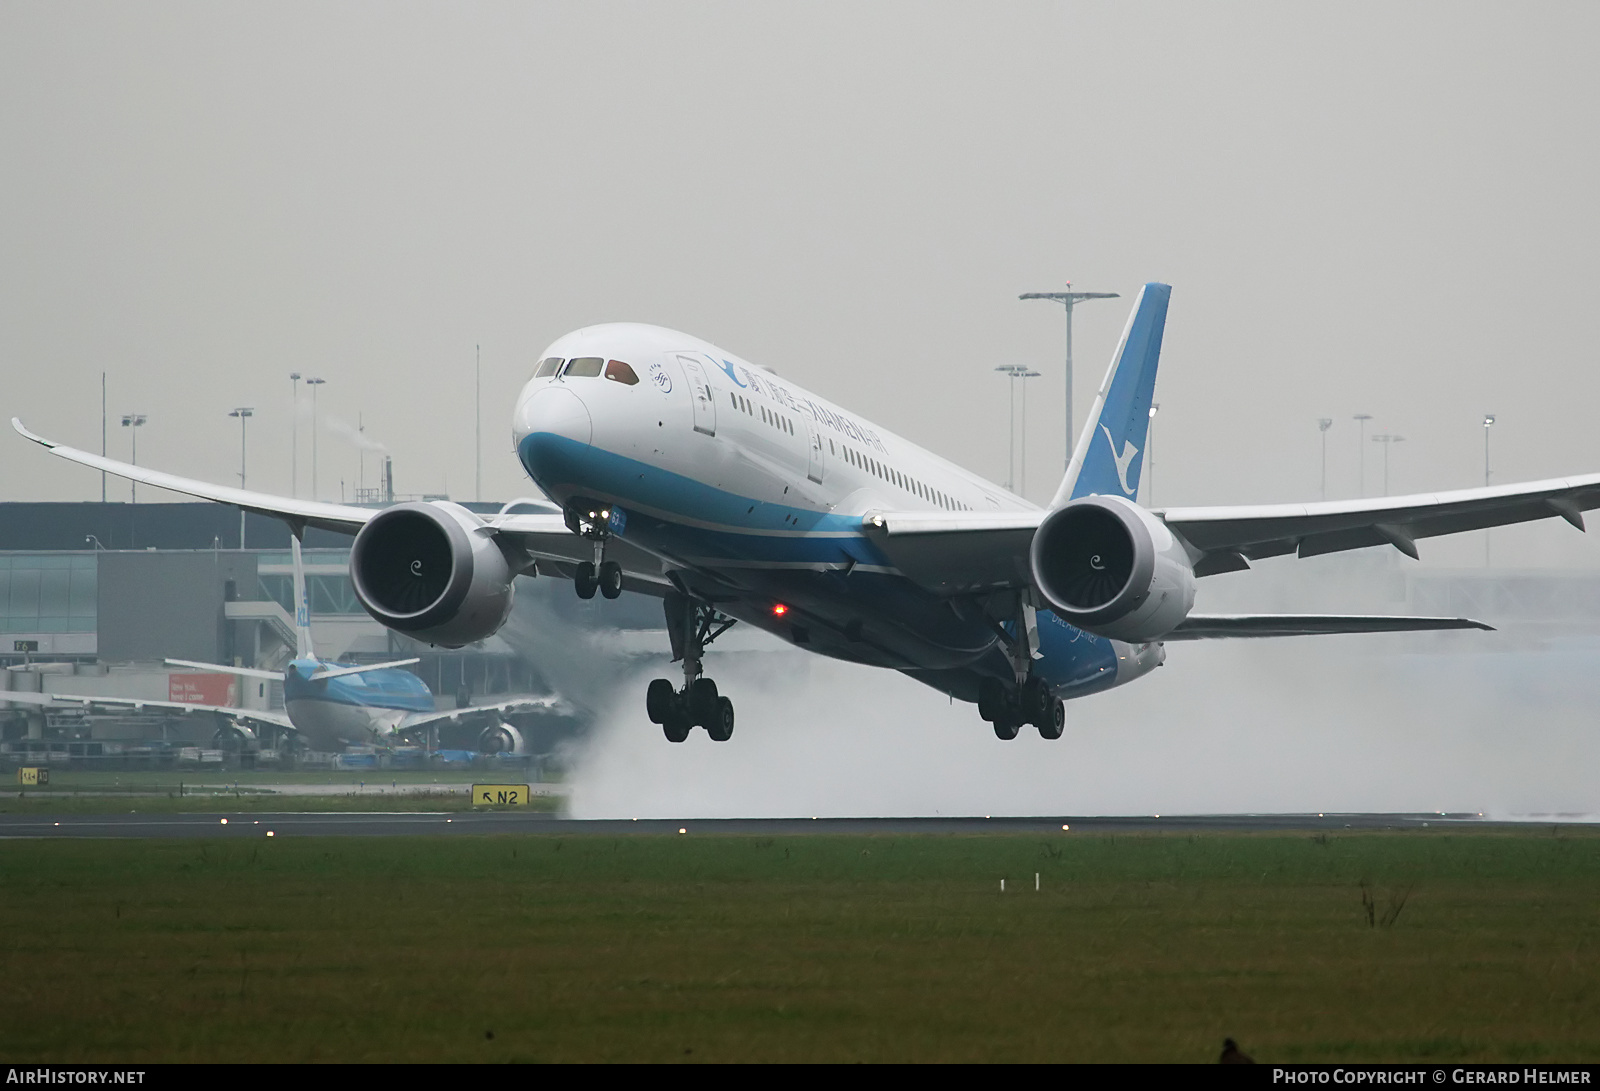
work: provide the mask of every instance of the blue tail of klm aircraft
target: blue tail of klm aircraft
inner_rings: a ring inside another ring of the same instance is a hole
[[[1121,496],[1133,501],[1137,494],[1150,420],[1150,412],[1171,288],[1168,284],[1148,283],[1142,288],[1110,368],[1098,394],[1052,507],[1091,494]]]

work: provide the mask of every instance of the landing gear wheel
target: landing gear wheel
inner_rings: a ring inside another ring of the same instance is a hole
[[[662,725],[665,737],[670,743],[681,743],[686,740],[693,726],[685,716],[675,711],[667,717],[666,722]]]
[[[646,702],[647,714],[652,723],[666,724],[672,714],[677,703],[677,695],[670,680],[657,678],[648,685]]]
[[[1054,696],[1045,682],[1038,677],[1030,677],[1021,689],[1022,719],[1043,729],[1049,724],[1053,716]]]
[[[616,599],[622,591],[623,574],[619,563],[614,561],[606,561],[600,564],[598,571],[598,588],[605,599]]]
[[[996,737],[1001,740],[1010,741],[1017,737],[1020,727],[1020,723],[1013,719],[1003,716],[992,723]]]
[[[1058,698],[1052,700],[1051,714],[1045,722],[1036,725],[1042,738],[1052,740],[1061,738],[1064,731],[1065,716],[1064,709],[1064,702]]]
[[[734,710],[731,700],[726,697],[718,697],[717,702],[717,715],[711,723],[706,724],[708,733],[713,741],[726,742],[731,738],[734,726]]]
[[[715,682],[709,678],[701,677],[694,681],[687,694],[688,715],[692,723],[710,728],[719,719],[719,696]]]
[[[978,708],[981,718],[991,723],[996,722],[1005,715],[1005,688],[998,679],[986,677],[980,680],[978,694]]]
[[[574,584],[578,597],[584,600],[593,599],[599,584],[595,566],[592,562],[585,561],[578,564],[574,576]]]

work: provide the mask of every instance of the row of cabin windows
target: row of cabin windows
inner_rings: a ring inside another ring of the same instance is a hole
[[[770,411],[764,407],[755,407],[748,399],[734,393],[729,392],[730,401],[734,408],[753,417],[759,416],[765,423],[791,435],[795,434],[792,421]]]
[[[631,366],[619,360],[606,360],[601,357],[581,357],[565,361],[561,358],[553,357],[542,361],[532,378],[578,378],[601,377],[630,386],[639,384],[639,378]]]
[[[949,510],[971,510],[967,505],[846,445],[839,445],[836,449],[831,438],[830,449],[840,454],[849,463],[927,501]]]

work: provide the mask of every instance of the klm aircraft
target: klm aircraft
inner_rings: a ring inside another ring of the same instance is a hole
[[[3,692],[0,700],[60,707],[95,705],[214,713],[228,720],[238,739],[253,742],[262,727],[292,730],[313,750],[336,752],[350,745],[390,746],[419,738],[428,729],[447,721],[484,720],[475,748],[482,753],[527,753],[521,732],[500,718],[507,713],[555,707],[557,700],[548,697],[516,698],[491,704],[436,712],[433,694],[420,678],[403,668],[419,661],[416,657],[379,664],[351,666],[321,659],[314,651],[307,591],[299,539],[292,539],[297,648],[293,659],[282,672],[167,658],[169,665],[282,683],[286,707],[283,713],[205,704],[115,697]]]
[[[354,535],[350,577],[365,608],[381,623],[421,641],[457,647],[492,635],[508,617],[517,575],[570,578],[579,596],[615,598],[624,588],[660,597],[682,682],[659,678],[648,687],[647,714],[675,742],[700,725],[717,741],[733,734],[734,706],[703,669],[703,649],[738,622],[820,654],[896,670],[969,703],[1003,740],[1031,723],[1048,739],[1063,734],[1063,701],[1131,682],[1162,664],[1169,642],[1199,639],[1489,627],[1464,618],[1333,615],[1218,615],[1194,612],[1196,581],[1268,558],[1389,545],[1415,558],[1419,539],[1558,515],[1582,530],[1582,512],[1600,505],[1600,475],[1377,500],[1149,510],[1136,503],[1170,287],[1144,285],[1054,500],[1040,508],[786,380],[697,338],[650,325],[604,324],[569,333],[547,348],[513,408],[513,436],[522,467],[558,508],[480,517],[450,502],[404,503],[379,511],[246,492],[116,462],[15,429],[60,457],[144,483],[276,516],[298,531],[309,525]]]

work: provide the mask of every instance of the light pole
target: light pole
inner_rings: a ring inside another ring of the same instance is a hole
[[[1359,423],[1358,445],[1359,467],[1359,481],[1358,496],[1365,498],[1364,471],[1364,447],[1365,437],[1364,433],[1366,422],[1372,419],[1371,414],[1359,413],[1352,418]]]
[[[1027,370],[1018,376],[1022,383],[1021,398],[1021,421],[1019,455],[1018,459],[1019,467],[1019,487],[1017,491],[1019,496],[1025,496],[1026,481],[1026,382],[1029,378],[1040,377],[1041,373],[1033,370]]]
[[[482,460],[481,437],[481,345],[475,345],[475,497],[480,503],[483,499],[481,477]]]
[[[1009,377],[1010,381],[1008,389],[1009,394],[1008,443],[1008,471],[1005,487],[1009,490],[1015,491],[1016,407],[1016,380],[1030,372],[1024,365],[1012,364],[997,367],[993,370]]]
[[[298,393],[301,374],[297,372],[291,372],[289,376],[292,383],[292,403],[291,410],[292,432],[291,467],[291,492],[293,497],[298,497],[298,477],[297,466],[298,444]]]
[[[318,485],[317,462],[318,440],[317,397],[317,387],[324,384],[325,380],[313,377],[308,377],[303,381],[312,388],[313,406],[312,423],[313,441],[311,498],[315,501],[318,496]]]
[[[1148,412],[1149,422],[1147,434],[1144,464],[1143,479],[1146,484],[1146,506],[1153,506],[1153,449],[1154,421],[1160,407],[1160,403],[1152,403]]]
[[[254,411],[252,407],[240,407],[230,411],[229,416],[239,419],[241,426],[241,469],[240,474],[242,491],[247,487],[246,437],[247,421],[253,415]],[[245,510],[241,506],[240,513],[240,550],[245,549]]]
[[[1389,496],[1389,454],[1392,444],[1406,441],[1404,436],[1385,433],[1373,436],[1374,441],[1384,444],[1384,485],[1383,496]]]
[[[124,414],[121,419],[122,426],[130,428],[131,444],[131,461],[133,465],[137,466],[137,429],[145,424],[147,420],[147,416],[143,414]],[[137,503],[137,481],[131,481],[131,502]]]
[[[1483,418],[1484,438],[1484,484],[1486,488],[1490,485],[1491,478],[1490,459],[1490,430],[1495,423],[1496,417],[1492,414],[1485,414]],[[1485,535],[1485,564],[1486,568],[1490,566],[1490,532],[1486,528]]]
[[[1064,306],[1066,315],[1065,391],[1066,465],[1070,466],[1076,439],[1073,411],[1072,324],[1073,308],[1078,303],[1089,299],[1117,298],[1119,293],[1076,292],[1071,290],[1071,283],[1067,282],[1068,291],[1063,292],[1025,293],[1019,296],[1020,300],[1042,299],[1057,302]]]
[[[1326,433],[1334,422],[1331,418],[1318,418],[1318,424],[1321,435],[1321,454],[1322,458],[1321,483],[1321,497],[1325,502],[1327,498],[1326,487]]]

